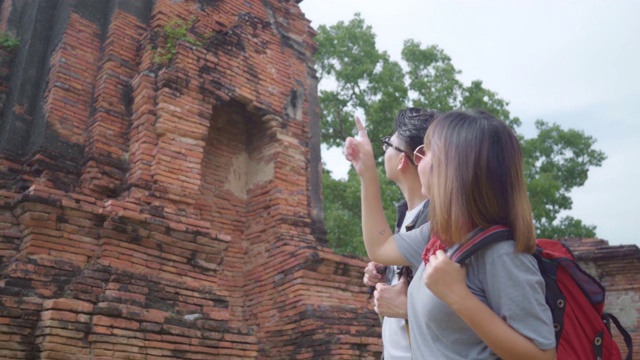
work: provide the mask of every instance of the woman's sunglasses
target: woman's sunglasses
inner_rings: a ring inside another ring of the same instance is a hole
[[[413,153],[413,163],[417,166],[420,162],[426,155],[426,153],[424,145],[419,145],[421,146],[417,147]]]

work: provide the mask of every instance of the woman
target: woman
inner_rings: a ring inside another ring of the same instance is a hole
[[[555,339],[550,312],[544,300],[544,283],[534,258],[530,255],[535,245],[535,236],[522,168],[522,154],[517,138],[505,124],[484,112],[453,111],[438,116],[428,130],[423,147],[416,150],[413,161],[417,163],[423,191],[430,199],[430,224],[411,232],[391,236],[381,211],[379,190],[369,142],[363,127],[357,122],[361,140],[347,139],[346,155],[360,176],[362,188],[363,234],[369,257],[377,263],[418,266],[415,277],[424,281],[413,281],[409,288],[408,299],[412,354],[415,359],[555,359]],[[479,227],[484,228],[497,224],[509,226],[514,234],[514,241],[504,241],[488,247],[476,254],[462,267],[451,261],[445,252],[439,251],[429,257],[426,267],[421,258],[422,250],[415,247],[433,234],[449,247],[463,243],[469,233]]]

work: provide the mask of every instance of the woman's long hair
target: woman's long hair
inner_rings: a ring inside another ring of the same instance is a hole
[[[520,145],[514,133],[505,123],[483,111],[452,111],[440,115],[436,118],[425,136],[425,149],[431,152],[433,167],[427,185],[430,198],[430,218],[433,233],[449,245],[465,242],[467,233],[478,227],[486,228],[495,225],[506,225],[513,231],[517,252],[533,252],[535,247],[535,234],[530,203],[527,194],[523,170],[523,160]]]

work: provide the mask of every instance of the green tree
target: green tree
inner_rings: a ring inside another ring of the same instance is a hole
[[[550,124],[540,120],[536,121],[537,137],[526,139],[517,131],[521,124],[520,119],[511,115],[508,109],[509,103],[491,90],[484,88],[481,79],[465,85],[457,78],[461,71],[454,67],[449,56],[436,45],[423,46],[420,42],[410,39],[405,41],[401,55],[402,62],[393,61],[386,52],[377,49],[374,32],[357,13],[348,23],[340,22],[331,26],[318,26],[316,64],[320,82],[320,91],[322,142],[328,147],[342,147],[345,138],[355,133],[354,116],[361,115],[374,146],[374,154],[378,160],[385,213],[390,224],[395,220],[394,202],[401,200],[401,193],[393,184],[385,180],[382,164],[382,148],[375,144],[378,138],[392,134],[392,122],[398,111],[408,106],[437,109],[443,111],[461,108],[473,108],[486,110],[507,123],[516,133],[522,144],[525,160],[525,174],[539,237],[595,236],[595,228],[569,216],[561,217],[561,212],[572,209],[571,190],[584,184],[591,167],[600,166],[606,157],[601,151],[594,149],[595,139],[577,130],[565,130],[556,124]],[[352,169],[346,180],[334,179],[328,171],[323,172],[325,219],[329,244],[339,252],[365,255],[360,225],[360,182]]]
[[[537,137],[523,140],[522,145],[525,161],[525,174],[528,184],[528,189],[534,217],[539,235],[544,237],[555,238],[575,236],[580,237],[595,237],[596,225],[584,225],[581,220],[568,216],[559,219],[560,212],[572,209],[572,201],[569,194],[572,189],[582,186],[587,180],[589,167],[600,166],[606,158],[604,153],[593,148],[596,141],[593,137],[585,135],[583,131],[571,129],[565,130],[556,124],[550,124],[538,119],[535,124],[538,131]]]

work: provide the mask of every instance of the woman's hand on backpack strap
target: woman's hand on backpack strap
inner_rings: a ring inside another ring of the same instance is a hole
[[[423,275],[423,283],[435,296],[455,310],[457,304],[464,301],[465,296],[473,296],[466,286],[466,268],[451,260],[447,254],[443,250],[438,250],[435,254],[430,256]]]

